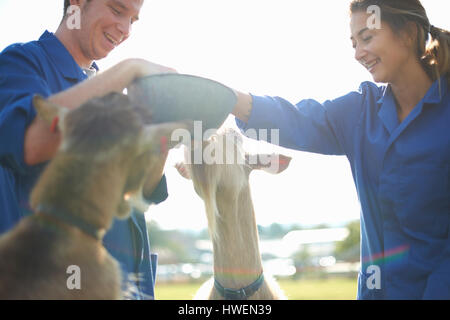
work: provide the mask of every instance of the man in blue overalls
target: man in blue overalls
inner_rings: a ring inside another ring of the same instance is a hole
[[[0,234],[9,230],[17,224],[20,219],[31,213],[29,206],[29,196],[32,189],[47,163],[57,151],[61,136],[57,133],[52,133],[44,121],[37,117],[31,99],[36,93],[61,106],[70,109],[76,108],[91,98],[104,95],[112,91],[122,92],[134,79],[151,74],[175,72],[171,69],[138,59],[127,60],[96,76],[98,69],[94,61],[104,58],[115,48],[129,37],[132,25],[137,19],[144,0],[65,0],[64,7],[65,16],[54,35],[46,30],[38,40],[23,44],[13,44],[0,53]],[[115,222],[104,238],[104,245],[119,262],[125,277],[124,287],[133,299],[154,298],[154,286],[156,267],[156,256],[150,253],[146,224],[143,214],[134,211],[129,219]],[[159,203],[167,198],[166,180],[162,173],[166,156],[162,156],[157,173],[162,177],[159,185],[146,185],[143,196],[150,202]],[[73,15],[65,14],[69,8],[74,10],[69,10]]]

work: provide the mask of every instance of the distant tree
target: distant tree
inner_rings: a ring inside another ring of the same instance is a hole
[[[269,228],[269,233],[271,238],[279,238],[283,237],[286,233],[286,231],[282,224],[276,223],[272,223]]]
[[[292,255],[292,259],[293,259],[296,266],[300,268],[304,268],[310,266],[311,264],[311,260],[312,256],[309,251],[307,246],[303,245],[305,246],[300,247],[302,248],[296,252]]]
[[[312,229],[326,229],[330,228],[327,224],[321,223],[323,224],[319,224],[311,228]]]
[[[165,249],[173,253],[179,262],[191,262],[192,258],[190,257],[189,250],[189,246],[192,239],[178,231],[174,230],[162,230],[156,222],[147,223],[149,239],[153,250],[158,251],[158,249]]]
[[[207,228],[203,229],[198,233],[198,234],[197,238],[199,239],[206,240],[210,239],[210,237],[209,232]]]
[[[157,223],[153,221],[147,223],[147,228],[151,242],[152,246],[160,246],[164,247],[167,243],[169,239],[168,238],[165,231],[161,229]]]
[[[289,232],[292,231],[299,230],[303,230],[304,228],[299,224],[292,224],[288,230]]]
[[[343,241],[336,243],[335,254],[336,258],[341,260],[352,261],[358,261],[360,258],[360,224],[359,220],[348,223],[347,227],[349,231],[349,235]]]
[[[293,279],[297,279],[310,273],[312,269],[311,267],[313,266],[312,259],[313,258],[311,254],[308,249],[308,245],[303,245],[300,249],[293,254],[291,258],[293,259],[296,270],[296,272],[293,277]]]
[[[270,225],[265,227],[260,225],[257,226],[259,235],[261,239],[278,239],[284,237],[289,230],[287,226],[277,223],[273,223]]]

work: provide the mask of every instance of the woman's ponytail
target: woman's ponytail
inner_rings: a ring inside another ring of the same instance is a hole
[[[422,59],[425,68],[430,71],[434,80],[442,76],[446,77],[450,86],[450,32],[446,30],[438,28],[430,24],[429,33],[431,36]]]

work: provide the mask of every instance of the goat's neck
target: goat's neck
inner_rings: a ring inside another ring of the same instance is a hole
[[[240,193],[231,198],[224,192],[218,189],[216,199],[220,217],[217,221],[217,238],[213,239],[214,257],[214,273],[215,277],[224,287],[233,288],[242,288],[254,282],[262,272],[262,266],[258,243],[259,241],[253,206],[251,198],[249,185],[242,189]]]
[[[61,155],[57,155],[53,161],[49,164],[35,188],[32,195],[32,203],[33,207],[40,204],[51,206],[56,210],[60,210],[76,216],[80,218],[84,221],[100,229],[108,229],[111,225],[118,207],[119,202],[123,199],[123,190],[125,179],[118,164],[112,163],[99,163],[73,160],[70,156]]]

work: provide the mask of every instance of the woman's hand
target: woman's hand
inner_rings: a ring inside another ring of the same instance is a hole
[[[237,102],[234,108],[231,113],[237,118],[247,123],[250,117],[251,112],[252,108],[252,100],[253,100],[251,95],[247,93],[243,93],[235,90],[233,90],[236,95],[237,99]]]
[[[133,73],[133,80],[137,78],[143,77],[156,74],[177,73],[175,69],[157,64],[143,59],[130,59],[126,61],[130,66]]]

